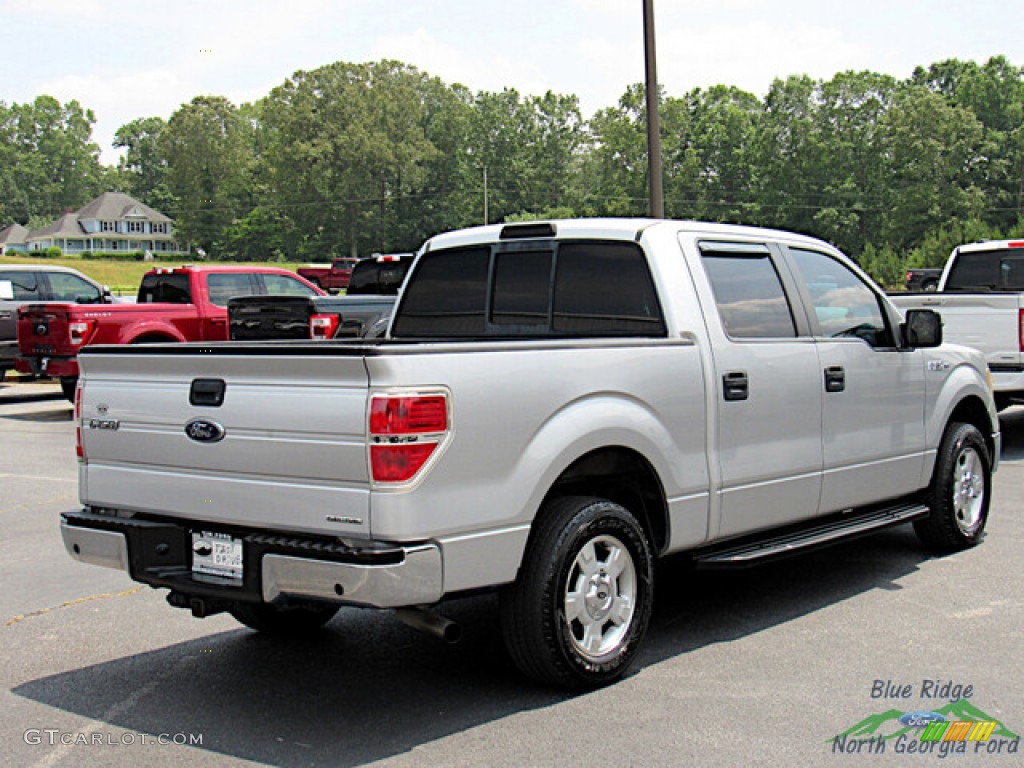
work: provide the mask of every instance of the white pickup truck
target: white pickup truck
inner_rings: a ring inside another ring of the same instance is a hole
[[[942,315],[944,339],[978,349],[983,353],[991,371],[997,409],[1001,410],[1015,403],[1024,403],[1024,262],[1024,240],[978,241],[960,246],[952,252],[944,268],[937,291],[920,294],[892,294],[891,298],[900,309],[927,308],[938,311]]]
[[[501,626],[512,659],[532,679],[573,688],[599,687],[622,676],[638,652],[652,611],[655,559],[681,552],[703,567],[743,566],[911,521],[927,547],[949,553],[978,543],[986,523],[1001,440],[984,358],[974,350],[942,344],[939,317],[926,309],[901,314],[851,261],[822,241],[784,232],[713,224],[635,219],[558,221],[483,227],[440,235],[425,242],[408,276],[386,337],[372,342],[272,342],[90,347],[84,350],[77,404],[82,509],[63,514],[62,533],[68,553],[83,562],[123,569],[139,582],[169,590],[168,601],[201,617],[224,610],[255,629],[286,634],[320,627],[344,604],[393,609],[409,623],[450,638],[458,629],[432,608],[446,597],[484,590],[499,591]]]

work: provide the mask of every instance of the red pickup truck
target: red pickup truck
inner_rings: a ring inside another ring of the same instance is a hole
[[[73,399],[78,373],[77,353],[85,345],[227,340],[229,336],[227,304],[232,297],[267,294],[301,296],[323,295],[322,291],[294,273],[282,268],[216,265],[153,269],[143,276],[136,303],[94,306],[65,303],[35,303],[23,305],[18,312],[18,338],[19,354],[14,365],[19,372],[59,377],[65,395]]]
[[[353,269],[359,260],[351,257],[334,259],[329,267],[304,267],[296,270],[298,274],[317,286],[329,292],[337,292],[348,288]]]

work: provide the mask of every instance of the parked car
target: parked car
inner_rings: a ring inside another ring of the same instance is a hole
[[[324,290],[332,293],[341,291],[348,287],[353,269],[359,261],[355,258],[347,257],[334,259],[330,265],[322,267],[317,266],[303,267],[296,270],[298,274]]]
[[[388,254],[362,260],[353,268],[350,284],[344,296],[250,296],[233,298],[229,303],[230,335],[233,340],[275,340],[287,339],[376,338],[382,336],[387,326],[398,293],[415,254]]]
[[[905,290],[912,292],[932,292],[936,291],[943,271],[942,268],[912,268],[907,270],[905,281]]]
[[[82,348],[91,344],[135,344],[144,343],[225,340],[229,338],[227,304],[233,296],[271,293],[303,296],[323,295],[322,291],[291,271],[279,268],[219,265],[151,269],[142,278],[136,303],[111,305],[100,310],[68,303],[26,303],[18,310],[18,338],[19,354],[14,363],[20,372],[58,377],[66,396],[72,399],[79,371],[77,355]]]
[[[0,264],[0,381],[5,377],[6,372],[13,369],[18,350],[17,339],[17,311],[23,304],[49,301],[70,302],[81,304],[109,304],[114,302],[110,290],[78,271],[70,268],[55,265],[37,264]]]
[[[545,684],[589,689],[621,678],[641,652],[656,589],[688,589],[687,584],[656,584],[655,559],[677,553],[706,568],[742,567],[910,522],[926,547],[947,554],[979,544],[985,528],[1001,440],[984,358],[977,351],[944,343],[937,313],[919,308],[901,317],[880,289],[846,257],[823,241],[787,232],[695,222],[616,219],[503,224],[438,235],[425,243],[407,277],[386,336],[381,340],[86,348],[76,411],[81,509],[62,514],[61,527],[67,553],[78,561],[125,570],[136,581],[168,590],[168,603],[202,617],[225,611],[255,630],[280,634],[308,632],[328,622],[343,605],[393,609],[407,623],[450,639],[458,628],[431,607],[448,597],[497,590],[501,629],[510,657],[526,675]]]
[[[939,312],[942,318],[944,336],[947,340],[980,350],[986,358],[992,377],[997,407],[1001,410],[1013,404],[1024,403],[1024,240],[999,240],[964,244],[953,250],[944,269],[936,291],[923,295],[892,294],[892,300],[900,309],[925,308]]]

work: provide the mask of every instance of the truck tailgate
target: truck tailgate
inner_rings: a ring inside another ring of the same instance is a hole
[[[368,536],[369,490],[366,439],[367,371],[358,348],[336,353],[295,346],[186,345],[155,347],[93,347],[82,355],[81,429],[85,460],[82,470],[81,495],[84,504],[204,521],[342,536]],[[223,382],[222,403],[216,405],[218,382]],[[187,424],[200,424],[186,433]],[[204,354],[216,347],[218,355]]]
[[[985,355],[987,363],[991,366],[1020,364],[1021,360],[1020,343],[1020,293],[944,293],[901,297],[898,293],[889,295],[893,303],[902,310],[918,307],[935,310],[941,314],[943,321],[943,336],[945,341],[978,349]]]

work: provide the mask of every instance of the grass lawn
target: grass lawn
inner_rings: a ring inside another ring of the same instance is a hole
[[[144,273],[156,267],[173,267],[188,263],[198,263],[196,259],[183,259],[172,261],[151,261],[147,262],[125,261],[84,260],[68,255],[58,259],[41,259],[37,257],[7,253],[0,257],[0,262],[14,264],[29,264],[60,265],[73,268],[85,274],[100,284],[108,286],[115,295],[135,295]],[[280,267],[293,270],[306,264],[287,264],[279,262],[215,262],[219,263],[237,263],[252,266],[260,265]]]

